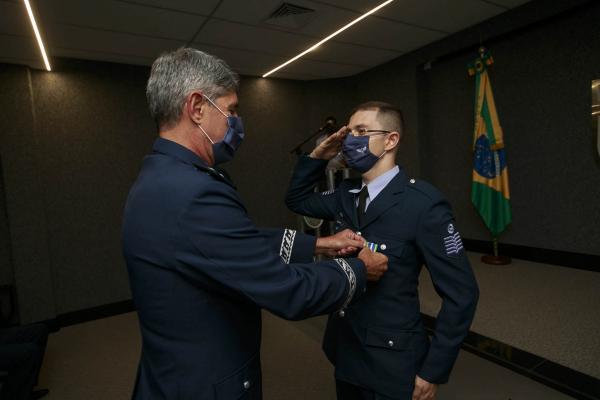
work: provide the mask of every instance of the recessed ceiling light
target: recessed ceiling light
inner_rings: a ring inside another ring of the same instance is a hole
[[[44,45],[41,38],[31,6],[28,0],[24,0],[25,5],[32,25],[35,34],[44,62],[47,71],[51,71],[50,64],[46,53]]]
[[[370,15],[394,1],[395,0],[387,0],[354,20],[328,36],[294,57],[285,62],[277,67],[266,73],[262,77],[264,78],[281,69],[291,63],[295,61],[301,57],[317,48],[324,43],[328,41],[342,32],[360,21]]]

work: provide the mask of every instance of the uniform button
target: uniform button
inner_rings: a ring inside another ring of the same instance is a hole
[[[380,248],[382,249],[380,250],[386,250],[387,247],[386,244],[381,244]]]
[[[394,346],[394,342],[391,340],[389,340],[388,343],[389,347],[393,347]]]
[[[250,382],[248,381],[244,381],[243,385],[244,389],[249,389],[250,387]]]
[[[413,184],[417,181],[414,179],[410,179],[410,183]]]
[[[339,316],[339,317],[343,318],[345,316],[345,312],[344,310],[340,310],[338,314]]]

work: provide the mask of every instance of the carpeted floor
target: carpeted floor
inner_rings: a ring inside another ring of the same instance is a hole
[[[40,379],[40,386],[51,389],[47,400],[124,400],[130,398],[140,349],[140,338],[135,312],[64,328],[50,336],[46,355]],[[335,400],[332,369],[319,348],[324,322],[323,317],[300,322],[287,322],[264,312],[263,347],[262,351],[264,396],[265,400]],[[437,400],[567,400],[571,398],[497,365],[465,352],[461,352],[450,383],[441,387]]]

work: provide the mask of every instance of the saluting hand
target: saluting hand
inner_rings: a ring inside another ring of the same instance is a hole
[[[435,397],[437,389],[437,385],[426,381],[418,376],[416,376],[415,383],[415,388],[413,392],[412,400],[435,400]]]
[[[349,229],[342,230],[334,235],[318,238],[317,241],[315,253],[317,254],[321,254],[333,257],[336,256],[346,256],[354,253],[364,247],[364,239]]]
[[[371,251],[368,247],[364,247],[359,253],[358,258],[363,261],[367,270],[367,280],[372,281],[378,281],[388,268],[388,257],[381,253]]]
[[[323,141],[310,153],[310,157],[319,159],[330,160],[336,156],[340,152],[342,148],[342,144],[349,131],[347,127],[343,126],[335,133],[331,135]]]

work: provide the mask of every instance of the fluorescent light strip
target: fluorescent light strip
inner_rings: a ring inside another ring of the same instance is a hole
[[[51,71],[51,67],[40,35],[31,6],[30,5],[29,0],[24,0],[25,5],[32,25],[35,34],[47,71]]]
[[[387,0],[351,22],[325,38],[317,43],[313,45],[306,50],[282,64],[277,67],[266,73],[262,77],[264,78],[281,69],[291,63],[320,46],[322,44],[328,41],[342,32],[360,21],[370,15],[394,1],[395,0]]]

